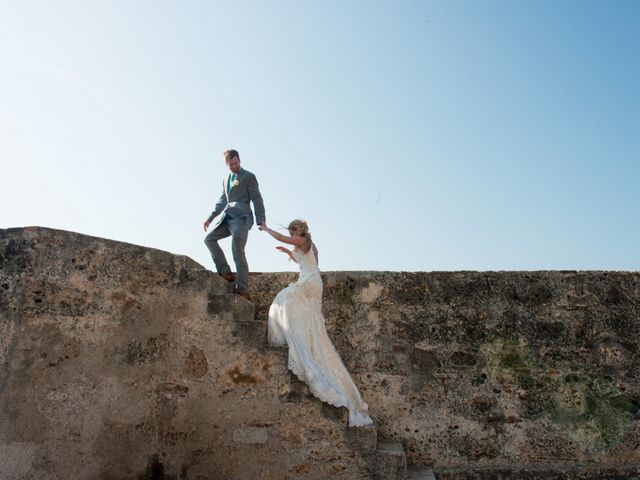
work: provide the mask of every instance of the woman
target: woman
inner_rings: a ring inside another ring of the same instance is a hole
[[[300,274],[298,280],[278,293],[270,307],[268,321],[268,342],[272,345],[289,345],[288,367],[300,379],[308,384],[312,393],[320,399],[337,407],[347,407],[349,411],[349,426],[365,426],[373,423],[367,412],[368,407],[361,397],[355,385],[327,334],[322,309],[322,282],[318,266],[318,252],[311,239],[306,222],[294,219],[288,226],[289,236],[282,235],[264,225],[260,226],[260,230],[266,231],[278,241],[294,246],[293,251],[281,246],[275,247],[300,265]]]

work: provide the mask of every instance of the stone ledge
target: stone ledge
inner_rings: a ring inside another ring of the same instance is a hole
[[[550,465],[509,465],[487,468],[470,467],[466,468],[462,467],[434,469],[435,476],[439,480],[600,480],[604,479],[611,480],[640,480],[640,464],[620,465],[612,465],[552,464]]]

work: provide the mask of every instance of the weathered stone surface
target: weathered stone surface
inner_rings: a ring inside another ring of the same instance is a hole
[[[196,346],[192,346],[190,350],[189,354],[186,360],[185,365],[184,371],[187,375],[198,378],[203,377],[208,371],[208,365],[206,357],[203,351]]]
[[[407,480],[436,480],[433,470],[429,467],[420,467],[413,465],[408,465],[407,470]]]
[[[543,465],[532,467],[509,466],[482,468],[454,468],[435,470],[437,480],[570,480],[640,480],[640,466],[636,465],[586,465],[558,464],[556,465]]]
[[[634,478],[640,459],[640,274],[628,272],[323,272],[326,323],[329,334],[369,407],[376,429],[348,429],[346,411],[321,403],[286,369],[287,349],[265,346],[267,309],[276,292],[297,278],[295,274],[265,274],[249,277],[255,306],[230,293],[230,285],[187,258],[147,248],[56,230],[32,228],[0,230],[0,459],[0,478],[68,478],[283,479],[369,478],[378,472],[374,437],[403,443],[410,464],[433,466],[438,478]]]
[[[267,428],[261,427],[245,427],[233,430],[233,440],[236,442],[248,444],[263,444],[267,442],[269,435]]]
[[[620,465],[640,463],[640,274],[636,272],[561,272],[327,272],[322,274],[324,285],[323,305],[329,335],[364,396],[377,423],[379,438],[404,442],[410,463],[441,468],[474,465],[547,465],[549,471],[568,463]],[[258,320],[265,320],[270,303],[279,289],[296,279],[294,273],[253,275],[251,282]]]
[[[286,353],[266,348],[266,322],[256,321],[252,304],[237,296],[229,296],[228,283],[184,257],[137,246],[55,230],[36,228],[0,230],[0,478],[5,479],[247,479],[367,479],[371,467],[362,443],[349,432],[345,409],[329,408],[310,395],[293,402],[282,401],[281,393],[291,388],[292,376],[286,366]]]
[[[401,442],[379,442],[376,454],[376,467],[371,478],[375,480],[403,480],[407,478],[407,468],[405,452]]]
[[[347,433],[351,443],[355,448],[355,450],[364,454],[374,454],[377,447],[377,430],[374,424],[362,427],[353,427],[349,428]]]

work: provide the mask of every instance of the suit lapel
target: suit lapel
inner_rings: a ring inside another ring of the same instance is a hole
[[[229,184],[231,176],[230,172],[226,178],[224,185],[225,191],[227,197],[227,201],[231,200],[230,199],[231,193],[234,189],[233,185],[229,190]],[[244,174],[244,170],[240,168],[240,170],[236,176],[235,181],[239,182]]]
[[[244,171],[245,170],[241,169],[240,170],[236,176],[235,181],[239,183],[242,177],[243,177]],[[239,185],[235,187],[232,184],[231,188],[230,193],[236,188],[238,188]]]

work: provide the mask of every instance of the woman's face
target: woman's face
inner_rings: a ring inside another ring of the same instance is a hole
[[[290,236],[294,236],[294,230],[290,228],[288,229]]]

